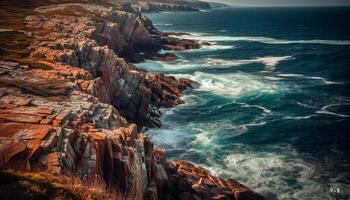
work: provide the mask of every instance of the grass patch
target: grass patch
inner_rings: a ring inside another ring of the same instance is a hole
[[[10,200],[33,200],[50,199],[91,200],[115,199],[117,200],[128,199],[114,191],[108,191],[103,183],[99,181],[82,182],[79,178],[74,177],[56,176],[48,173],[40,172],[36,173],[32,172],[21,172],[21,173],[8,170],[0,170],[0,198]]]

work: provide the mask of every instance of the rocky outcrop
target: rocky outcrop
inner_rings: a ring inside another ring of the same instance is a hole
[[[58,79],[61,75],[52,73],[53,79],[42,78],[43,74],[24,65],[8,62],[0,62],[0,69],[0,142],[0,162],[2,167],[30,170],[43,170],[55,174],[60,174],[80,176],[83,180],[100,178],[110,186],[115,186],[133,199],[262,199],[259,195],[231,180],[227,181],[211,176],[203,169],[186,162],[180,161],[167,163],[164,151],[154,148],[152,142],[144,135],[138,132],[136,125],[128,123],[112,105],[102,103],[92,95],[80,90],[80,86],[67,80]],[[61,70],[62,75],[72,79],[83,77],[92,77],[89,73],[78,68],[69,67],[69,72],[65,65],[57,66]]]
[[[5,53],[0,56],[0,166],[24,170],[47,171],[51,173],[78,176],[83,180],[98,179],[106,183],[109,187],[116,188],[133,199],[261,199],[260,195],[233,181],[226,181],[211,176],[203,169],[182,161],[168,163],[164,151],[155,148],[149,138],[139,131],[143,126],[156,127],[160,126],[158,108],[175,106],[182,103],[180,96],[183,91],[195,87],[196,83],[187,79],[178,79],[158,73],[149,73],[127,62],[131,60],[141,52],[145,55],[153,55],[161,48],[182,50],[200,47],[200,42],[176,39],[161,33],[153,27],[150,21],[136,14],[101,5],[71,3],[37,8],[27,13],[20,31],[13,29],[11,33],[21,33],[20,39],[25,38],[26,44],[18,54],[2,49]],[[18,42],[15,36],[13,44]]]
[[[248,188],[232,179],[225,180],[221,178],[210,175],[204,168],[194,166],[194,165],[185,161],[180,160],[176,161],[169,162],[167,168],[168,172],[169,184],[172,189],[171,192],[171,196],[176,196],[180,199],[227,199],[244,200],[249,199],[254,200],[265,199],[261,195],[254,192],[248,189]]]
[[[35,39],[31,46],[31,59],[44,59],[47,63],[58,62],[68,65],[85,69],[90,75],[88,79],[74,81],[84,91],[99,98],[102,102],[114,105],[124,117],[140,126],[160,127],[159,114],[157,110],[160,106],[168,107],[181,104],[180,95],[182,91],[191,85],[182,85],[176,79],[159,74],[150,74],[126,62],[122,57],[131,57],[137,52],[150,50],[164,41],[163,36],[152,36],[144,25],[143,19],[133,14],[101,6],[94,6],[78,4],[65,4],[53,7],[42,7],[35,10],[40,13],[26,17],[25,22],[29,29],[50,31],[45,35],[34,34]],[[53,74],[47,70],[36,69],[35,74],[42,75]],[[183,42],[175,42],[180,40],[176,39],[172,48],[183,48]],[[75,17],[83,12],[88,12],[82,17]],[[57,72],[61,70],[51,66],[52,70]]]
[[[197,9],[186,6],[177,4],[162,3],[146,2],[139,2],[138,4],[140,7],[140,11],[143,12],[163,12],[167,11],[172,12],[191,11],[200,11]]]
[[[142,12],[165,12],[163,11],[172,12],[195,11],[199,11],[201,9],[210,9],[211,7],[209,3],[208,2],[193,0],[138,0],[136,5],[139,5]]]
[[[0,128],[1,141],[0,145],[1,165],[9,167],[19,167],[29,170],[46,170],[55,174],[77,175],[84,179],[100,177],[109,185],[116,186],[122,191],[132,195],[136,199],[141,199],[145,196],[151,196],[155,198],[157,194],[156,183],[166,182],[167,177],[161,164],[156,158],[159,150],[154,149],[150,140],[144,134],[139,134],[135,124],[129,124],[114,107],[108,104],[101,103],[98,98],[79,90],[70,82],[65,82],[40,78],[34,75],[24,66],[13,63],[2,62],[0,66],[1,71]],[[59,86],[59,92],[51,93],[46,93],[48,83],[50,91]],[[33,91],[31,83],[38,85]],[[10,80],[16,84],[10,83],[6,80]],[[17,83],[23,86],[18,88]]]

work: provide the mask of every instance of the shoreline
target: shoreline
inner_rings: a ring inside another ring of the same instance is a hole
[[[181,104],[181,93],[189,88],[193,88],[194,82],[188,79],[178,79],[158,73],[151,74],[130,64],[129,60],[144,58],[138,54],[153,49],[163,48],[175,50],[183,50],[201,47],[198,41],[176,39],[163,34],[153,27],[150,21],[136,14],[114,9],[104,5],[95,6],[86,4],[73,3],[42,7],[36,12],[28,11],[28,16],[8,16],[24,21],[19,30],[25,30],[28,35],[14,29],[9,33],[18,36],[7,41],[5,51],[0,60],[0,111],[0,126],[2,141],[0,148],[1,167],[22,171],[44,171],[55,175],[77,176],[85,180],[98,176],[108,187],[116,187],[123,193],[136,199],[189,199],[193,198],[210,199],[218,197],[229,199],[264,199],[261,195],[254,192],[232,179],[226,180],[212,176],[204,169],[183,161],[167,161],[164,151],[153,147],[153,142],[139,130],[143,127],[160,127],[159,107],[171,107]],[[26,41],[26,46],[16,46],[18,38]],[[8,51],[12,47],[16,47],[14,51]],[[0,32],[7,36],[9,32]]]

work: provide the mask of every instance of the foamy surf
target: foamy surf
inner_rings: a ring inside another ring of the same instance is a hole
[[[287,116],[282,119],[291,120],[296,120],[309,119],[318,115],[309,115],[305,116]]]
[[[249,74],[243,73],[221,74],[213,74],[201,72],[198,71],[193,74],[176,74],[173,76],[180,77],[184,77],[199,82],[200,86],[197,90],[212,92],[214,94],[226,97],[235,99],[247,96],[259,96],[262,94],[270,94],[278,92],[279,89],[281,89],[277,84],[270,81],[264,79],[256,75]]]
[[[244,103],[238,103],[243,106],[241,107],[248,108],[256,108],[261,109],[264,113],[271,114],[272,112],[272,111],[262,106],[258,105],[251,105]]]
[[[210,51],[227,50],[233,49],[237,48],[233,45],[223,45],[213,44],[211,45],[204,45],[199,49],[191,49],[186,51],[191,52],[201,52]]]
[[[192,35],[177,36],[175,37],[186,39],[191,39],[208,41],[219,42],[219,41],[224,42],[233,41],[231,42],[238,41],[257,42],[267,44],[274,44],[278,45],[289,44],[314,44],[335,45],[350,45],[350,41],[348,40],[323,40],[319,39],[303,40],[294,40],[278,39],[266,37],[254,36],[225,36],[201,35],[194,35],[190,34]]]
[[[261,64],[265,65],[265,68],[270,69],[274,69],[280,62],[295,59],[291,56],[283,56],[279,57],[268,56],[264,57],[257,57],[252,59],[248,59],[228,60],[220,59],[208,58],[205,62],[211,66],[220,67],[228,67],[244,65],[251,64],[257,64],[261,63]]]
[[[350,106],[350,104],[329,104],[331,105],[327,105],[321,108],[321,110],[317,111],[316,112],[316,113],[321,114],[331,115],[339,117],[346,118],[350,117],[350,115],[349,114],[345,114],[337,113],[333,111],[328,110],[333,107],[340,106]]]
[[[349,53],[345,50],[350,44],[345,25],[338,30],[332,28],[334,19],[327,21],[300,16],[297,23],[283,23],[283,18],[278,18],[281,14],[287,17],[297,9],[286,9],[283,13],[279,11],[266,22],[274,28],[268,29],[254,16],[255,12],[242,11],[238,9],[223,11],[219,15],[203,14],[185,14],[194,18],[190,22],[186,17],[174,20],[173,14],[169,19],[159,17],[160,23],[174,23],[172,30],[195,32],[188,35],[174,37],[203,40],[204,48],[175,53],[182,57],[175,62],[161,63],[160,71],[169,72],[179,77],[191,78],[202,85],[183,97],[185,103],[167,111],[162,118],[162,127],[151,132],[156,139],[155,144],[166,148],[169,159],[185,159],[201,165],[222,178],[233,178],[265,196],[267,200],[286,199],[316,200],[323,199],[348,199],[350,189],[347,180],[349,174],[341,166],[348,166],[349,155],[346,143],[349,115],[350,111],[348,94],[349,84],[346,63]],[[237,17],[237,12],[243,16],[245,20],[226,20],[230,17]],[[330,194],[330,188],[340,188],[341,194]],[[164,144],[159,134],[170,135],[164,139]],[[268,11],[264,15],[270,15],[274,11]],[[341,36],[346,39],[336,39]],[[222,24],[217,22],[222,19]]]
[[[326,80],[325,78],[312,76],[306,76],[302,74],[286,74],[280,73],[282,74],[277,74],[278,77],[291,78],[300,78],[313,80],[317,80],[327,85],[338,84],[342,84],[342,83],[331,81]]]
[[[296,151],[287,144],[279,146],[269,146],[269,150],[274,149],[268,152],[261,150],[259,151],[249,147],[240,147],[224,159],[224,163],[221,169],[217,169],[217,171],[222,171],[226,172],[227,176],[238,180],[251,187],[256,188],[261,193],[265,194],[278,192],[280,199],[292,199],[294,198],[299,199],[298,197],[317,193],[319,189],[313,177],[317,172],[315,166],[302,160]],[[298,176],[294,184],[295,184],[302,189],[294,188],[296,189],[284,190],[288,185],[288,177],[292,174]],[[323,189],[328,189],[328,187],[324,185]],[[324,197],[326,198],[331,196]]]
[[[167,23],[157,23],[152,25],[156,26],[172,26],[175,24]]]

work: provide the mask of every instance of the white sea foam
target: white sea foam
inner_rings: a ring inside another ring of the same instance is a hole
[[[138,67],[143,68],[150,71],[174,71],[186,69],[193,69],[202,67],[201,64],[193,63],[187,60],[182,60],[170,62],[160,61],[156,61],[148,60],[145,62],[137,64]]]
[[[175,24],[165,23],[157,23],[153,25],[158,26],[171,26]]]
[[[296,120],[309,119],[316,116],[317,115],[309,115],[305,116],[287,116],[282,119],[292,120]]]
[[[230,60],[229,60],[208,58],[207,61],[206,59],[207,64],[216,66],[217,67],[228,67],[237,66],[255,63],[260,63],[264,64],[267,69],[272,69],[282,61],[290,60],[294,58],[291,56],[286,56],[276,57],[269,56],[265,57],[258,57],[251,59]]]
[[[302,74],[279,74],[276,76],[285,77],[306,77]]]
[[[188,50],[191,51],[209,51],[224,50],[233,49],[236,47],[232,45],[221,45],[213,44],[211,45],[203,45],[202,48],[198,49]]]
[[[242,105],[242,107],[248,108],[246,107],[251,108],[256,108],[260,109],[264,112],[268,114],[271,114],[272,112],[272,111],[262,106],[256,105],[251,105],[244,103],[238,103]]]
[[[286,44],[316,44],[335,45],[350,45],[350,41],[348,40],[323,40],[319,39],[303,40],[294,40],[276,39],[267,37],[253,36],[223,36],[203,35],[200,36],[196,35],[186,35],[182,36],[176,36],[179,38],[183,38],[200,40],[209,41],[239,41],[258,42],[268,44],[281,44],[279,45]]]
[[[259,96],[265,93],[276,93],[280,89],[276,83],[267,80],[262,77],[255,75],[243,73],[217,74],[206,73],[197,71],[193,74],[184,74],[178,75],[174,74],[174,76],[178,77],[185,77],[198,82],[201,86],[197,90],[211,92],[217,95],[232,98],[238,98],[246,96]]]
[[[278,81],[282,79],[282,78],[271,76],[264,76],[265,79],[273,81]],[[263,72],[267,72],[265,71],[260,71]]]
[[[216,147],[217,147],[217,143],[212,141],[216,139],[224,137],[230,137],[230,138],[239,136],[247,132],[248,131],[248,127],[252,126],[256,126],[263,125],[254,122],[247,124],[235,124],[232,122],[225,120],[222,121],[206,123],[197,123],[191,124],[187,127],[196,131],[196,138],[190,144],[198,147],[197,145],[201,146],[205,146],[212,149]]]
[[[347,118],[350,117],[350,115],[346,114],[342,114],[330,111],[328,109],[332,107],[339,106],[349,106],[350,104],[329,104],[331,105],[327,105],[321,108],[321,110],[315,112],[321,114],[333,115],[339,117]]]
[[[310,108],[314,108],[312,109],[316,108],[316,107],[303,103],[300,102],[296,102],[297,104],[303,107]]]
[[[319,80],[325,83],[326,84],[342,84],[340,83],[326,80],[325,78],[319,77],[305,77],[309,79]]]
[[[269,145],[265,147],[271,151],[258,150],[248,145],[236,144],[236,148],[233,149],[230,155],[224,157],[223,163],[215,161],[209,158],[207,160],[208,165],[203,165],[214,174],[220,176],[227,178],[233,178],[263,194],[276,193],[278,194],[277,199],[306,199],[331,199],[330,193],[319,193],[319,191],[329,191],[329,185],[320,184],[314,177],[318,174],[316,166],[313,165],[301,159],[297,151],[287,144],[275,145]],[[290,180],[294,181],[294,189],[290,185]],[[290,188],[287,190],[284,188]]]
[[[327,85],[338,84],[342,84],[342,83],[330,81],[326,80],[325,78],[312,76],[306,76],[302,74],[277,74],[278,77],[296,78],[301,78],[314,80],[318,80],[322,82]]]

